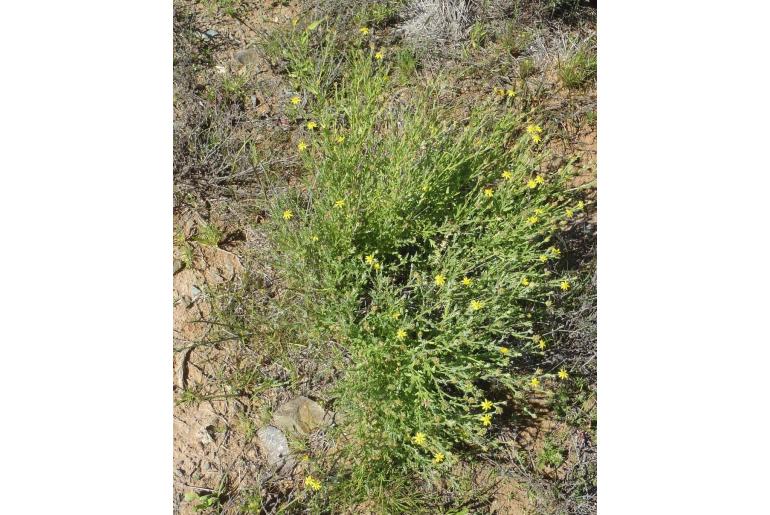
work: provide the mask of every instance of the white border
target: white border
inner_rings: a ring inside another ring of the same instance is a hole
[[[766,269],[768,250],[768,147],[767,4],[758,2],[683,1],[679,2],[601,2],[599,14],[599,173],[599,514],[767,513],[766,491],[768,457],[767,382],[768,342],[766,325],[770,285]]]
[[[0,148],[2,235],[0,266],[2,273],[2,368],[0,390],[3,395],[0,480],[5,492],[0,510],[5,513],[151,514],[172,512],[172,343],[172,3],[144,0],[136,2],[13,2],[3,6]]]
[[[2,305],[2,455],[3,513],[170,513],[172,483],[171,416],[171,2],[144,0],[130,3],[41,1],[32,8],[18,2],[3,6],[0,152],[2,239],[0,258]],[[601,2],[599,19],[599,514],[760,513],[766,511],[768,352],[767,311],[768,156],[767,6],[759,2]]]

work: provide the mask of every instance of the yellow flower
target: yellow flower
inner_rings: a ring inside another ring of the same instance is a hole
[[[342,135],[340,135],[335,138],[336,143],[341,144],[345,141],[345,137]]]
[[[317,235],[313,235],[311,238],[311,241],[316,242],[320,239],[319,238]]]
[[[375,259],[374,255],[369,255],[365,256],[365,262],[370,265],[374,264],[375,260]]]
[[[425,434],[421,432],[417,432],[413,438],[412,437],[412,442],[417,445],[424,446],[426,442],[426,436]]]
[[[536,188],[537,184],[537,183],[535,180],[531,179],[527,182],[527,186],[531,189],[532,189]]]
[[[549,250],[554,257],[559,257],[561,254],[561,250],[553,246],[549,248]]]
[[[299,151],[303,151],[307,149],[308,147],[308,146],[304,141],[300,141],[297,147]]]
[[[510,351],[508,347],[502,346],[500,347],[499,348],[499,352],[504,355],[510,354],[509,353]]]
[[[382,51],[378,51],[375,55],[375,59],[380,60],[382,60],[384,56],[383,52]]]
[[[527,221],[530,224],[534,224],[538,222],[538,218],[536,216],[532,216],[528,218]]]
[[[401,314],[400,312],[396,311],[395,311],[391,314],[391,318],[395,319],[393,320],[397,320],[400,318]]]
[[[540,215],[544,214],[544,213],[543,209],[539,208],[536,208],[534,211],[535,215]]]
[[[568,379],[569,375],[567,371],[563,368],[559,370],[558,375],[559,379],[565,380]]]
[[[511,180],[513,176],[511,172],[507,170],[506,170],[502,172],[502,177],[507,180]]]
[[[283,218],[286,220],[290,220],[293,216],[293,211],[288,209],[283,212]]]
[[[502,88],[495,87],[494,89],[494,93],[500,96],[505,96],[505,90]]]
[[[434,454],[433,462],[434,464],[438,464],[444,461],[445,457],[443,453],[439,452],[438,452]]]
[[[576,207],[577,207],[578,210],[583,210],[584,208],[584,203],[583,201],[579,201]]]
[[[544,339],[541,339],[538,344],[538,346],[541,350],[545,350],[546,346],[546,343]]]
[[[493,407],[493,403],[490,401],[486,399],[481,403],[481,406],[482,410],[487,411],[488,411]]]
[[[535,182],[538,184],[542,184],[546,181],[544,179],[541,175],[537,175],[535,179]]]
[[[529,279],[526,277],[524,277],[523,279],[522,277],[521,284],[524,286],[528,286],[530,283]]]
[[[312,476],[308,475],[305,480],[305,485],[315,491],[317,491],[321,489],[321,483]]]
[[[470,309],[473,311],[477,311],[483,308],[484,304],[482,301],[476,300],[472,300],[470,303]]]
[[[564,280],[562,282],[561,280],[560,286],[561,290],[565,291],[569,290],[571,286],[570,285],[568,281]]]
[[[507,96],[512,98],[513,97],[517,94],[516,93],[512,88],[510,88],[506,90],[506,92]]]
[[[316,128],[317,126],[316,122],[312,121],[309,121],[306,125],[306,126],[308,130],[312,130]]]
[[[375,271],[379,271],[381,268],[381,264],[378,262],[376,262],[372,265]]]
[[[465,286],[469,286],[473,283],[472,279],[471,279],[466,276],[462,278],[462,284]]]
[[[530,385],[535,388],[537,388],[540,384],[539,378],[533,377],[530,382]]]
[[[493,189],[491,188],[485,188],[483,191],[484,195],[487,197],[492,197],[493,195]]]
[[[341,208],[345,206],[345,200],[336,200],[334,206],[336,208]]]
[[[399,329],[396,334],[396,339],[400,341],[402,341],[406,338],[407,334],[407,333],[405,330],[401,329]]]
[[[368,35],[370,31],[368,27],[361,27],[359,30],[359,32],[363,35]]]
[[[446,280],[445,276],[442,274],[437,274],[434,279],[437,286],[441,286],[445,284]]]
[[[539,256],[539,260],[542,262],[546,262],[548,260],[548,256],[544,254]]]
[[[539,126],[535,124],[530,124],[526,129],[527,133],[534,137],[534,136],[543,132],[543,129]]]
[[[565,214],[567,218],[572,218],[574,214],[574,211],[571,209],[566,209]]]
[[[484,426],[491,426],[491,422],[492,414],[487,414],[481,415],[480,418],[481,421]]]
[[[301,101],[300,97],[298,96],[292,96],[290,100],[291,104],[296,105],[298,105]]]
[[[541,140],[541,136],[538,134],[536,134],[532,136],[532,139],[534,143],[539,143]]]

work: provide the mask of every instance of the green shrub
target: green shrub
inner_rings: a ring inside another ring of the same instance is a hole
[[[478,106],[468,119],[456,119],[451,111],[437,106],[438,86],[428,88],[405,104],[388,105],[389,68],[361,46],[349,50],[342,80],[336,84],[334,97],[309,107],[317,127],[305,135],[298,151],[307,172],[305,183],[279,199],[272,210],[271,227],[278,252],[275,264],[289,290],[298,293],[294,316],[302,324],[308,341],[327,342],[344,373],[334,388],[335,408],[345,415],[337,435],[344,458],[336,462],[338,480],[329,486],[355,498],[371,498],[374,486],[386,489],[395,476],[434,478],[449,471],[463,453],[490,448],[498,420],[514,399],[518,413],[543,374],[526,363],[541,354],[539,332],[548,310],[569,288],[569,278],[559,274],[559,252],[553,237],[576,208],[566,191],[572,166],[549,170],[539,128],[523,114],[498,109],[490,102]]]

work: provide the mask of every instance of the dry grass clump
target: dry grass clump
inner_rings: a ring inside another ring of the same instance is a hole
[[[402,13],[405,21],[398,27],[406,38],[426,44],[436,44],[457,42],[467,37],[469,29],[473,23],[476,10],[476,2],[472,0],[413,0],[407,4]]]

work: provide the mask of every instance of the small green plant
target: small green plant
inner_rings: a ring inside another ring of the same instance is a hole
[[[203,0],[208,11],[212,14],[216,13],[217,11],[232,17],[237,17],[242,9],[244,8],[244,0]]]
[[[573,89],[581,88],[590,82],[595,79],[597,64],[595,52],[588,48],[583,47],[579,49],[565,61],[560,64],[558,70],[558,75],[563,84],[568,88]]]
[[[184,244],[180,249],[180,259],[186,268],[191,268],[193,261],[193,248],[188,244]]]
[[[185,496],[185,500],[193,504],[194,511],[204,511],[214,509],[221,505],[221,494],[217,492],[211,491],[213,492],[201,494],[194,492],[188,492]]]
[[[510,23],[505,28],[500,38],[500,43],[503,49],[507,51],[512,57],[519,57],[526,54],[533,38],[532,32],[516,23]]]
[[[227,74],[222,78],[221,85],[221,90],[224,100],[231,103],[241,102],[246,95],[246,86],[248,82],[248,76],[239,74]]]
[[[187,240],[182,232],[177,232],[174,236],[174,246],[178,249],[179,253],[179,260],[183,263],[185,268],[191,268],[193,261],[193,248]]]
[[[189,404],[194,404],[201,401],[201,397],[199,393],[193,390],[189,389],[184,389],[181,393],[177,402],[178,405]]]
[[[400,48],[395,55],[395,60],[396,66],[399,72],[399,76],[402,83],[406,81],[413,76],[417,69],[417,60],[414,51],[408,48]]]
[[[469,39],[471,48],[475,49],[483,47],[486,43],[488,34],[486,29],[482,23],[476,21],[471,27],[469,31]]]
[[[214,246],[218,246],[223,238],[223,234],[217,227],[212,224],[203,224],[197,227],[197,233],[194,238],[196,241],[205,245]]]
[[[238,419],[238,426],[239,430],[244,436],[245,440],[250,441],[253,439],[257,432],[257,428],[256,424],[252,418],[248,415],[244,413],[240,413]]]
[[[554,469],[558,468],[563,463],[564,459],[562,452],[562,449],[551,440],[547,439],[537,457],[537,464],[542,469],[546,467]]]
[[[368,4],[365,10],[361,11],[363,16],[359,16],[362,25],[366,25],[370,24],[377,25],[383,25],[393,20],[397,12],[398,2],[385,2],[376,2]]]
[[[222,476],[216,488],[212,490],[200,488],[198,492],[192,491],[185,494],[185,500],[192,503],[195,511],[207,511],[220,509],[225,499],[225,489],[227,481],[227,476]]]
[[[597,120],[597,114],[596,110],[591,110],[585,113],[585,120],[588,125],[593,126],[591,127],[596,126]]]
[[[276,32],[272,34],[262,42],[262,46],[267,55],[273,59],[283,63],[287,70],[290,82],[295,91],[306,91],[318,96],[330,89],[336,77],[335,71],[339,65],[340,53],[337,48],[338,37],[335,31],[325,30],[322,20],[317,20],[305,25],[298,23],[293,25],[290,29]]]
[[[290,432],[287,435],[288,445],[294,455],[298,456],[307,455],[310,449],[309,444],[307,438],[299,434]]]
[[[525,79],[533,75],[537,72],[537,68],[535,64],[534,59],[530,58],[524,58],[519,63],[519,76],[521,79]]]
[[[247,514],[260,515],[263,509],[264,503],[263,497],[261,491],[257,489],[255,490],[247,496],[243,506],[243,512]]]
[[[269,424],[272,418],[272,410],[270,406],[267,402],[262,402],[258,404],[256,418],[260,423],[261,425],[265,425]]]

